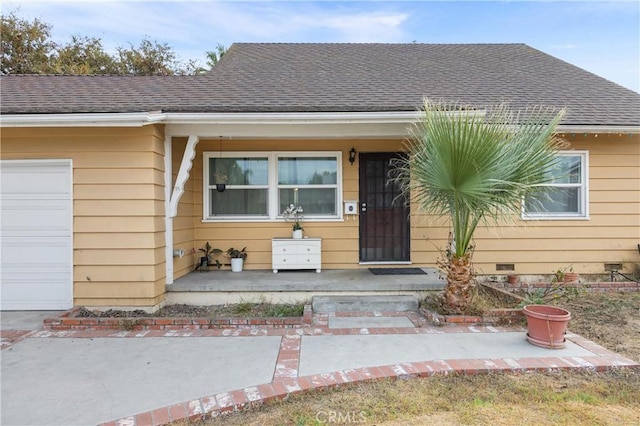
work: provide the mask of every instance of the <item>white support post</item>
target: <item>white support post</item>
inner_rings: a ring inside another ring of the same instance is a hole
[[[172,136],[165,136],[164,145],[164,156],[165,212],[165,242],[166,276],[166,284],[172,284],[174,279],[173,256],[173,218],[170,214],[170,203],[172,191]]]
[[[184,186],[188,180],[195,155],[195,149],[199,139],[196,135],[189,136],[175,184],[172,189],[172,140],[171,136],[166,136],[164,141],[165,153],[165,234],[166,278],[166,284],[172,284],[174,280],[173,257],[173,219],[177,214],[179,201],[184,193]]]
[[[189,177],[195,155],[195,148],[199,141],[197,136],[192,135],[189,136],[175,184],[170,200],[170,208],[169,213],[172,218],[176,216],[179,202],[184,192],[184,187]]]

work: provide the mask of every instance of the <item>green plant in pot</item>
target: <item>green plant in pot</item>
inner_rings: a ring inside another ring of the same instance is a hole
[[[231,261],[231,268],[232,272],[241,272],[243,269],[243,265],[248,255],[246,251],[246,247],[244,247],[240,250],[230,247],[226,252],[227,257],[229,257]]]
[[[212,266],[216,266],[219,270],[221,266],[220,260],[216,259],[212,257],[222,253],[222,250],[217,248],[213,248],[207,241],[205,245],[197,250],[202,253],[199,262],[196,266],[196,270],[201,270],[207,267]]]

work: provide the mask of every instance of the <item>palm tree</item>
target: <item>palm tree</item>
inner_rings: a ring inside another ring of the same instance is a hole
[[[411,137],[406,143],[407,156],[395,161],[393,180],[400,183],[403,193],[427,214],[449,217],[452,229],[449,246],[444,255],[437,263],[447,277],[442,307],[450,312],[461,313],[467,309],[474,294],[475,278],[472,262],[473,251],[472,238],[479,223],[495,223],[520,213],[523,197],[540,197],[544,190],[539,186],[550,181],[552,169],[559,159],[554,153],[565,144],[553,133],[565,112],[539,107],[516,111],[504,103],[482,109],[425,101],[423,118],[414,128]]]

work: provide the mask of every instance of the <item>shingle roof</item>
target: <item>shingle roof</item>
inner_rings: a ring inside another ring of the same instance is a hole
[[[143,77],[106,76],[1,76],[2,113],[56,113],[161,111],[174,112],[333,112],[414,111],[421,106],[423,97],[481,105],[498,101],[509,101],[516,106],[539,104],[568,108],[565,124],[588,125],[640,125],[640,94],[523,44],[286,44],[240,43],[232,46],[211,73],[201,76]]]

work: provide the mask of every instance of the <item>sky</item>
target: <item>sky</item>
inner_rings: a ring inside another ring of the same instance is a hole
[[[100,38],[106,51],[114,52],[117,46],[137,45],[143,37],[170,45],[182,61],[194,59],[205,65],[206,51],[213,51],[219,42],[228,48],[233,42],[238,42],[425,43],[523,43],[585,69],[630,89],[640,92],[640,2],[635,0],[623,1],[472,1],[232,1],[186,0],[182,1],[140,0],[116,1],[93,0],[75,1],[53,0],[43,1],[3,0],[2,14],[14,11],[19,17],[29,19],[38,18],[52,25],[52,34],[55,41],[67,42],[73,34]]]

